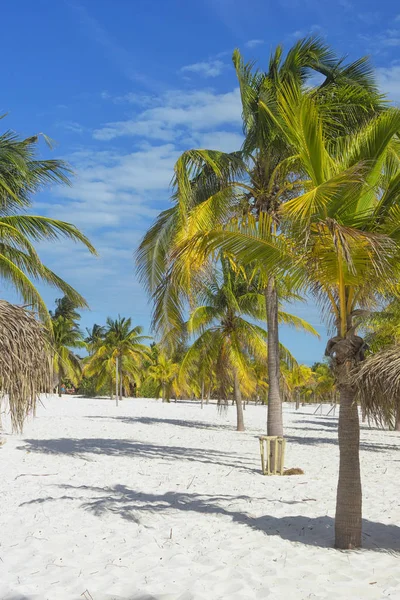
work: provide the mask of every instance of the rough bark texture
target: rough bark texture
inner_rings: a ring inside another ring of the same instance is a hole
[[[398,401],[396,409],[395,427],[394,428],[395,431],[400,431],[400,401]]]
[[[340,406],[338,436],[339,442],[340,459],[335,524],[335,547],[342,549],[353,549],[361,546],[362,523],[362,494],[359,455],[359,443],[360,433],[358,409],[353,388],[348,385],[339,385],[340,391]]]
[[[235,370],[234,377],[234,400],[236,404],[237,416],[237,431],[245,431],[244,423],[243,408],[239,380],[237,372]]]
[[[280,371],[279,348],[278,315],[278,298],[274,279],[270,278],[265,293],[267,316],[268,342],[268,378],[269,382],[268,397],[267,435],[272,436],[283,436],[282,404],[280,394]]]

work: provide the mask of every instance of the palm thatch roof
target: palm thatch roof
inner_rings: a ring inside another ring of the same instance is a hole
[[[394,345],[380,351],[366,359],[360,366],[358,371],[354,378],[354,382],[362,405],[368,414],[373,417],[382,424],[392,425],[400,399],[400,345]]]
[[[22,307],[13,305],[0,299],[0,382],[2,398],[8,399],[13,429],[18,431],[22,430],[24,421],[28,414],[34,413],[37,401],[41,392],[47,392],[51,389],[52,381],[52,370],[51,353],[47,335],[43,325],[36,319],[34,314]]]

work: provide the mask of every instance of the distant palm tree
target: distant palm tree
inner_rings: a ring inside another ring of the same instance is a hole
[[[266,312],[264,296],[252,288],[243,271],[235,271],[227,258],[221,260],[221,273],[216,273],[214,280],[205,285],[203,293],[205,304],[194,309],[187,324],[188,334],[198,336],[183,358],[181,369],[182,375],[193,376],[194,371],[203,375],[204,368],[210,372],[215,368],[221,393],[225,398],[229,388],[233,386],[233,394],[237,412],[237,431],[244,431],[242,391],[256,390],[257,380],[252,363],[253,358],[259,361],[267,359],[267,332],[254,322],[245,319],[264,320]],[[280,310],[278,314],[279,320],[298,327],[317,335],[316,331],[308,323],[297,317]],[[279,353],[287,358],[290,353],[281,345]]]
[[[161,393],[163,402],[170,402],[171,395],[173,388],[176,383],[179,370],[179,365],[167,357],[164,353],[160,353],[157,358],[155,363],[148,368],[148,375],[149,379],[155,382],[157,386],[157,397]]]
[[[118,388],[116,392],[117,398],[122,399],[123,389],[128,390],[131,382],[140,383],[140,368],[144,360],[149,358],[149,348],[141,342],[150,338],[141,334],[143,330],[140,326],[132,327],[131,319],[119,316],[117,319],[107,318],[107,325],[104,337],[99,339],[99,344],[95,352],[89,359],[84,371],[87,376],[99,376],[98,382],[99,388],[108,381],[113,389],[113,384],[118,376]]]
[[[33,306],[45,320],[49,323],[49,313],[33,281],[42,281],[58,288],[77,306],[86,306],[85,300],[70,286],[42,263],[32,243],[44,240],[54,241],[62,237],[82,243],[94,254],[95,250],[89,241],[74,225],[47,217],[26,214],[26,210],[32,205],[32,196],[47,185],[60,183],[69,185],[69,176],[71,172],[67,164],[59,160],[43,160],[37,158],[38,135],[22,140],[14,132],[8,131],[0,136],[0,276],[10,282],[26,303]]]
[[[82,371],[81,361],[71,349],[86,348],[81,331],[73,321],[69,320],[62,316],[60,316],[52,321],[52,343],[54,350],[54,372],[59,396],[61,396],[61,384],[63,379],[67,378],[75,385],[77,385]]]
[[[87,336],[85,337],[85,341],[87,345],[90,354],[91,356],[99,345],[100,345],[104,338],[106,331],[106,327],[96,324],[94,324],[91,329],[86,327]]]

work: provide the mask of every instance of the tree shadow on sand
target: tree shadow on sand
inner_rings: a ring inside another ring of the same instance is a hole
[[[56,455],[64,455],[89,460],[88,455],[103,455],[117,457],[121,456],[157,459],[167,461],[182,460],[186,461],[220,465],[246,472],[256,473],[260,471],[247,465],[254,464],[254,454],[247,459],[244,453],[225,452],[208,448],[200,448],[162,445],[135,441],[126,439],[104,438],[59,438],[57,439],[25,439],[25,446],[18,446],[17,449],[32,452]]]
[[[255,499],[248,496],[212,496],[193,493],[169,492],[162,494],[154,494],[138,492],[123,485],[103,488],[99,487],[62,485],[56,487],[69,492],[69,496],[37,498],[29,503],[56,502],[74,499],[82,502],[81,507],[99,517],[113,513],[128,521],[138,523],[146,513],[158,513],[164,515],[169,511],[193,512],[210,515],[222,515],[234,522],[270,536],[277,536],[287,541],[325,548],[332,547],[334,538],[334,519],[328,516],[310,517],[299,515],[279,518],[271,515],[251,517],[247,513],[229,509],[237,500],[250,503]],[[363,519],[363,546],[367,549],[400,552],[400,527],[373,522]],[[266,502],[280,502],[277,500],[270,500]]]
[[[311,436],[307,435],[306,437],[291,435],[285,435],[285,438],[288,443],[295,443],[301,445],[309,445],[313,446],[326,445],[324,444],[338,446],[338,441],[336,436],[331,438],[316,436]],[[360,442],[360,449],[365,451],[378,452],[388,452],[394,450],[396,451],[400,450],[400,445],[384,444]],[[317,433],[318,429],[312,430]],[[287,429],[295,429],[290,427]],[[299,428],[303,430],[305,428]]]
[[[130,417],[120,416],[116,417],[110,416],[99,416],[88,416],[85,418],[96,420],[104,419],[107,420],[115,420],[130,425],[134,425],[138,423],[148,425],[155,425],[159,424],[166,425],[171,425],[186,428],[217,430],[226,430],[235,431],[234,425],[226,424],[209,423],[201,421],[198,421],[163,418],[149,417]]]

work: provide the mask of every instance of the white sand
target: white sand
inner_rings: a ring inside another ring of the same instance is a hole
[[[110,599],[183,600],[318,599],[375,600],[400,598],[399,519],[400,433],[362,429],[362,460],[364,491],[364,551],[339,552],[332,549],[338,454],[335,418],[317,417],[309,410],[285,407],[285,420],[288,439],[286,467],[303,467],[306,475],[294,477],[262,477],[256,435],[265,431],[265,408],[250,406],[245,413],[248,430],[241,434],[234,431],[235,411],[231,406],[227,415],[220,416],[212,404],[201,411],[199,404],[179,403],[164,404],[151,400],[124,400],[118,408],[109,400],[88,400],[68,397],[46,399],[35,420],[27,424],[23,437],[9,436],[0,451],[0,600],[101,600]]]

